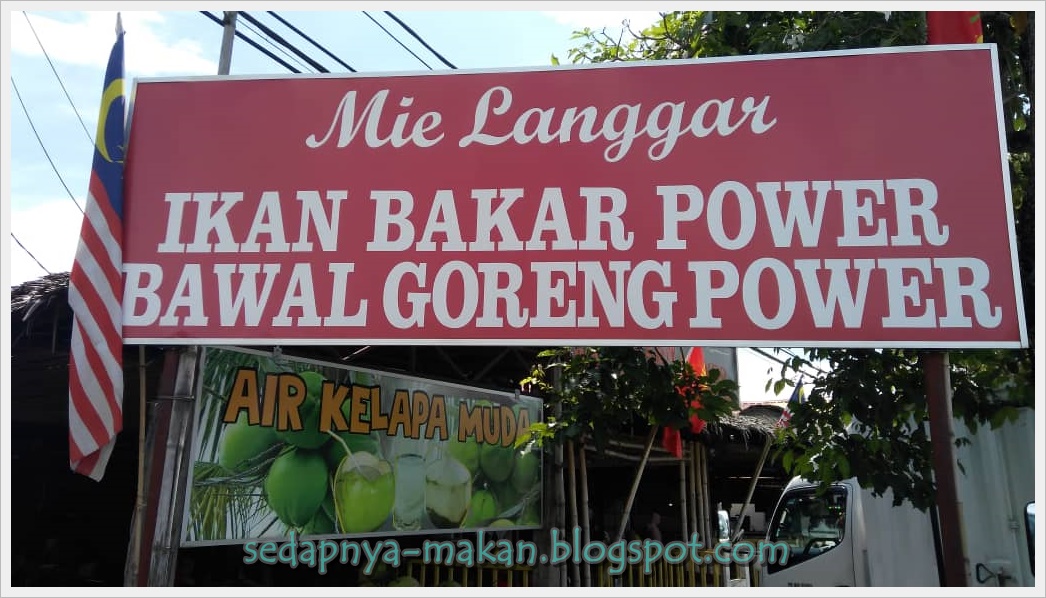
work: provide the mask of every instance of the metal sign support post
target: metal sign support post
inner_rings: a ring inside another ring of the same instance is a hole
[[[936,506],[940,521],[940,545],[937,550],[943,551],[943,583],[949,587],[967,587],[967,567],[962,525],[961,511],[956,482],[956,460],[954,448],[953,416],[951,402],[951,390],[948,354],[942,351],[928,351],[923,356],[923,361],[928,407],[936,497]]]

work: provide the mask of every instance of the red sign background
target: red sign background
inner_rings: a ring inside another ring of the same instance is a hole
[[[141,80],[136,84],[126,177],[124,339],[130,343],[561,344],[1012,347],[1026,345],[999,105],[994,46],[976,45],[533,70],[369,76]],[[811,223],[804,236],[783,226],[790,212]],[[237,293],[254,288],[260,300],[236,304]]]

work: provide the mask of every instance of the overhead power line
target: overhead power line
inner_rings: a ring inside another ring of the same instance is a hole
[[[303,71],[312,72],[309,66],[271,38],[252,26],[249,22],[237,23],[237,26],[241,25],[246,29],[255,35],[269,46],[303,69]],[[242,16],[241,12],[238,16]]]
[[[52,274],[35,256],[32,252],[28,250],[13,233],[10,233],[12,238],[18,245],[20,247],[34,260],[40,268],[44,270],[48,274]]]
[[[364,15],[409,53],[426,67],[430,70],[433,70],[431,66],[420,57],[410,48],[406,45],[366,11],[362,11]]]
[[[787,362],[780,358],[770,354],[758,348],[747,348],[752,352],[761,356],[781,366],[790,366]],[[804,376],[816,379],[818,376],[807,371],[800,370],[799,373]],[[823,374],[827,373],[819,369],[815,368],[815,371]],[[814,367],[811,363],[810,367]]]
[[[294,45],[288,42],[281,36],[246,12],[241,11],[238,15],[259,29],[265,34],[286,48],[305,61],[316,70],[322,73],[328,73],[329,70],[302,51]]]
[[[84,211],[64,180],[51,157],[43,141],[36,128],[17,87],[15,80],[11,76],[11,83],[14,90],[25,115],[34,134],[47,159],[62,185],[67,192],[69,197],[83,215]]]
[[[268,11],[266,12],[294,32],[334,60],[340,65],[353,73],[358,72],[354,68],[334,54],[322,45],[293,25],[274,11]]]
[[[91,145],[94,146],[94,140],[83,120],[63,82],[47,52],[28,15],[25,11],[22,11],[25,18],[42,52],[57,80],[65,96],[73,110],[83,129]]]
[[[260,52],[293,73],[302,73],[296,68],[256,42],[252,39],[244,34],[237,28],[234,33],[239,38],[243,40]],[[220,19],[208,11],[201,11],[199,12],[221,27],[225,28],[225,23]]]
[[[424,39],[405,23],[390,11],[382,11],[388,16],[395,21],[405,30],[418,41],[442,62],[451,69],[456,69],[457,67],[445,58],[428,44]]]

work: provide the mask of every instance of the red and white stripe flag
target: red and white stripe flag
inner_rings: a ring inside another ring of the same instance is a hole
[[[122,233],[125,100],[123,90],[124,62],[122,26],[117,16],[117,38],[110,55],[105,77],[85,214],[70,279],[68,298],[74,316],[70,352],[69,391],[69,415],[70,465],[73,470],[99,482],[103,476],[118,433],[122,428],[123,371],[122,358]]]

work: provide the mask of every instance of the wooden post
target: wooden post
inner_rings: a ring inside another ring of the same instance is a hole
[[[145,345],[139,345],[139,425],[138,452],[138,479],[135,505],[132,550],[130,562],[130,571],[125,572],[125,585],[131,585],[138,577],[141,566],[141,557],[142,538],[144,531],[144,515],[146,507],[146,486],[145,481],[147,390],[146,386],[147,370],[145,356]]]
[[[740,540],[742,527],[744,522],[745,512],[751,501],[760,475],[773,442],[773,436],[767,438],[764,448],[758,460],[754,474],[749,486],[746,496],[741,508],[737,523],[730,538],[731,542],[736,542]]]
[[[553,527],[557,528],[565,533],[565,521],[566,517],[565,510],[564,465],[563,443],[557,443],[554,449],[554,458],[555,474],[554,481],[555,503],[555,515]],[[555,565],[558,575],[557,587],[567,587],[567,572],[565,564],[561,562]],[[561,376],[562,370],[558,367],[553,370],[553,386],[558,392],[562,387]],[[560,421],[562,417],[562,402],[557,402],[555,409],[556,421]]]
[[[157,405],[148,413],[145,452],[146,458],[144,476],[146,498],[144,509],[135,512],[135,526],[141,528],[141,535],[137,542],[137,553],[129,555],[128,560],[137,559],[137,565],[125,567],[125,586],[173,586],[178,548],[180,543],[185,491],[191,472],[190,462],[192,422],[195,412],[194,394],[198,351],[196,347],[167,350],[157,394]]]
[[[622,539],[624,532],[638,488],[644,470],[658,430],[658,426],[651,426],[643,455],[636,472],[630,492],[627,499],[617,533],[614,541]]]
[[[567,440],[565,444],[567,477],[569,486],[569,499],[570,523],[572,524],[569,529],[565,530],[569,537],[572,537],[574,527],[580,527],[577,503],[577,482],[574,445],[573,441]],[[571,576],[570,585],[576,587],[580,587],[580,570],[578,557],[581,555],[571,555]]]
[[[690,458],[684,447],[684,459],[680,460],[679,465],[680,491],[680,515],[682,542],[689,543],[689,530],[693,528],[688,521],[689,513],[688,488],[687,464]],[[687,559],[684,566],[680,569],[677,569],[685,579],[685,572],[689,570],[692,565],[692,560]],[[681,578],[676,585],[682,586],[686,584]]]
[[[954,437],[949,362],[947,353],[940,351],[928,351],[922,354],[928,406],[934,475],[936,486],[936,506],[940,521],[941,543],[944,580],[947,587],[967,587],[967,567],[960,506],[956,482],[956,460],[954,450]]]
[[[686,460],[680,460],[678,468],[679,478],[680,508],[681,538],[684,543],[688,542],[689,536],[688,513],[689,515],[687,492],[687,473]]]
[[[580,479],[581,505],[581,515],[583,538],[584,545],[588,545],[591,541],[591,530],[589,512],[588,477],[587,474],[587,460],[584,440],[582,439],[579,450],[579,464],[580,468],[579,475]],[[592,575],[591,564],[585,560],[582,565],[583,587],[592,587]]]
[[[702,498],[704,502],[705,518],[703,523],[706,535],[708,539],[706,543],[709,548],[713,547],[718,540],[718,515],[712,506],[710,491],[708,447],[701,445],[700,457],[701,455],[699,472],[702,482]],[[714,518],[716,522],[714,528],[712,522]]]
[[[699,479],[697,468],[698,452],[701,444],[697,442],[692,442],[689,458],[689,464],[691,471],[690,480],[691,508],[691,518],[693,523],[692,527],[693,531],[699,535],[701,543],[707,546],[708,540],[705,536],[701,523],[703,509],[700,498]]]

